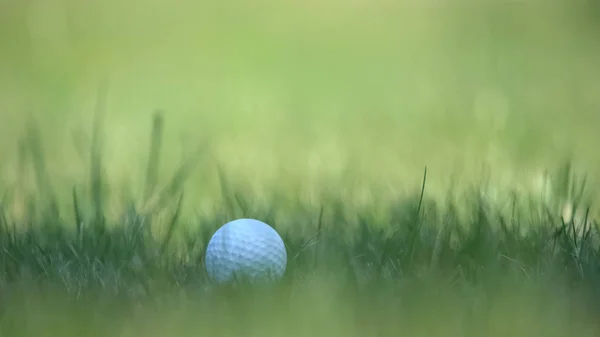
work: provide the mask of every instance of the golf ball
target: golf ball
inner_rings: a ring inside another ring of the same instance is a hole
[[[278,233],[269,225],[258,220],[250,219],[238,219],[227,223],[217,230],[209,241],[206,251],[205,260],[206,270],[210,279],[214,282],[220,284],[234,283],[240,281],[254,283],[279,281],[285,273],[287,262],[287,255],[284,243]]]

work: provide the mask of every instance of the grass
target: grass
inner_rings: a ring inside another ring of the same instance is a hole
[[[600,330],[596,317],[600,310],[600,239],[596,222],[587,218],[585,201],[580,201],[586,181],[576,178],[567,164],[558,178],[552,201],[516,193],[507,195],[506,203],[491,200],[476,187],[442,203],[427,194],[427,170],[420,188],[378,209],[357,210],[347,206],[339,195],[331,195],[318,206],[275,196],[264,204],[236,190],[224,175],[220,177],[225,201],[213,214],[181,219],[180,211],[186,175],[193,165],[183,165],[161,189],[155,175],[161,152],[162,115],[155,114],[145,185],[139,199],[128,200],[123,212],[113,217],[103,206],[106,195],[102,164],[102,151],[93,151],[89,195],[83,195],[73,189],[71,204],[73,215],[61,214],[46,172],[35,126],[30,128],[22,146],[23,156],[33,165],[39,192],[17,201],[15,193],[6,193],[0,209],[0,335],[13,336],[165,336],[229,336],[233,335],[316,336],[529,336],[536,335],[559,336],[595,336]],[[262,288],[214,288],[208,283],[203,266],[203,249],[214,230],[227,221],[240,216],[257,218],[274,226],[282,234],[288,250],[288,269],[282,283]],[[583,209],[585,217],[573,217],[565,221],[552,202],[562,202],[564,195],[574,202],[574,209]],[[13,211],[20,201],[27,211],[18,215]],[[102,149],[100,133],[93,148]]]

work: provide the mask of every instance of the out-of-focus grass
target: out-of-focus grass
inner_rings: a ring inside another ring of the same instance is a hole
[[[77,186],[71,203],[73,219],[55,212],[45,173],[38,163],[40,195],[28,199],[27,212],[17,215],[10,207],[10,196],[0,202],[0,335],[17,336],[190,336],[265,336],[454,336],[596,336],[599,328],[597,320],[600,273],[598,223],[587,218],[562,219],[553,212],[552,203],[516,192],[508,204],[492,200],[476,188],[457,201],[432,199],[426,188],[387,203],[359,210],[346,203],[345,195],[331,195],[321,205],[306,205],[297,196],[275,197],[265,203],[230,188],[227,177],[222,179],[223,202],[213,214],[180,219],[176,197],[167,207],[136,207],[135,199],[122,201],[122,211],[116,219],[95,197],[94,187],[89,195],[79,194],[84,186]],[[221,223],[240,216],[262,219],[275,227],[285,240],[288,258],[287,272],[279,284],[265,287],[218,287],[210,283],[204,270],[204,251],[208,240]],[[565,169],[565,185],[578,197],[579,183]],[[101,175],[92,186],[105,186]],[[153,180],[148,179],[147,191],[153,191]],[[97,212],[85,212],[91,202]],[[585,203],[575,207],[587,211]],[[172,188],[169,194],[177,194],[178,188]],[[101,157],[91,160],[97,166]],[[561,185],[561,177],[552,180]]]
[[[368,186],[382,186],[374,193],[394,195],[409,181],[415,181],[425,165],[429,166],[432,186],[447,186],[449,177],[463,180],[481,176],[483,166],[489,166],[497,182],[530,184],[531,176],[568,156],[594,175],[600,166],[596,149],[600,85],[597,61],[600,57],[592,18],[584,18],[582,7],[560,2],[451,2],[443,3],[334,1],[285,3],[228,1],[216,3],[197,1],[158,2],[136,1],[50,1],[4,1],[1,12],[0,101],[0,152],[3,186],[15,180],[19,132],[30,115],[41,121],[50,172],[60,187],[85,178],[87,152],[80,156],[75,145],[89,149],[89,134],[97,87],[106,76],[110,82],[106,121],[106,174],[117,187],[121,181],[141,181],[138,174],[145,163],[148,117],[157,108],[166,109],[165,153],[160,178],[178,165],[182,143],[188,148],[205,140],[212,155],[192,179],[186,191],[194,197],[196,207],[208,209],[217,186],[214,159],[236,180],[253,182],[255,190],[278,188],[292,191],[295,185],[305,192],[343,187],[360,196]]]
[[[390,336],[431,336],[450,337],[479,336],[492,337],[509,336],[522,337],[535,335],[554,336],[596,336],[597,330],[591,313],[577,312],[580,308],[564,294],[556,294],[556,288],[528,286],[488,293],[480,290],[451,291],[432,282],[424,286],[411,283],[385,300],[359,299],[357,295],[337,288],[338,284],[316,279],[295,293],[285,294],[290,289],[284,289],[280,292],[261,292],[214,299],[197,296],[170,297],[160,304],[149,301],[137,306],[112,299],[94,302],[95,307],[50,294],[21,293],[15,297],[14,308],[5,312],[1,330],[12,336],[140,336],[264,336],[363,336],[367,335]]]
[[[484,184],[454,192],[442,200],[429,192],[426,170],[420,188],[397,199],[376,196],[360,209],[351,203],[343,190],[324,193],[319,204],[307,203],[301,195],[274,189],[265,201],[233,183],[227,172],[220,172],[220,200],[210,214],[182,215],[181,199],[188,198],[186,179],[197,161],[185,161],[167,179],[155,180],[164,153],[161,114],[154,115],[146,169],[139,172],[142,193],[123,193],[110,206],[105,198],[113,192],[136,186],[128,181],[115,186],[104,170],[103,139],[106,134],[98,122],[93,125],[91,154],[84,166],[88,168],[88,184],[71,186],[52,180],[43,146],[44,140],[35,124],[30,124],[19,146],[19,166],[31,171],[32,185],[19,180],[2,194],[0,205],[0,334],[13,336],[138,335],[270,335],[303,336],[307,335],[466,336],[597,335],[598,292],[600,244],[597,222],[591,218],[582,180],[568,162],[558,174],[549,176],[548,195],[517,190],[495,197]],[[221,223],[240,217],[258,218],[274,226],[284,238],[289,257],[286,275],[279,284],[264,288],[221,288],[211,285],[204,272],[203,258],[207,240]],[[561,217],[556,210],[568,199],[575,217]],[[70,202],[65,202],[59,191],[71,187]]]

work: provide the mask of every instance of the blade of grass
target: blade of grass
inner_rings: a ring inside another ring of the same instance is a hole
[[[95,225],[102,225],[104,221],[103,196],[103,184],[102,169],[103,165],[102,160],[103,144],[102,135],[103,127],[103,122],[106,111],[106,107],[108,88],[108,84],[105,80],[98,88],[96,104],[94,114],[93,129],[92,133],[90,166],[91,194],[91,199],[93,204],[95,215]]]
[[[80,210],[77,194],[75,187],[73,187],[72,192],[72,198],[74,214],[76,229],[77,241],[79,245],[79,248],[81,248],[83,235],[83,231],[82,227],[83,225],[83,221]]]
[[[183,162],[170,181],[160,192],[156,204],[149,209],[162,209],[174,199],[181,190],[184,184],[191,174],[200,159],[201,155],[205,153],[203,145],[198,147],[194,154],[189,158]]]
[[[156,188],[158,171],[162,141],[163,127],[164,121],[162,112],[156,111],[153,117],[153,122],[151,134],[149,153],[146,175],[146,179],[144,197],[144,204],[149,202]]]
[[[219,184],[221,192],[221,197],[223,198],[225,209],[225,211],[230,213],[229,216],[236,217],[236,203],[232,197],[233,193],[230,189],[226,178],[222,168],[219,164],[217,167],[217,173],[219,181]]]
[[[423,201],[425,187],[426,185],[427,171],[427,167],[424,168],[424,173],[423,177],[421,190],[419,200],[417,211],[417,216],[420,216],[420,213]]]
[[[163,241],[161,245],[160,251],[164,253],[165,250],[167,246],[171,240],[177,225],[179,217],[181,212],[181,208],[184,195],[184,192],[182,191],[179,196],[175,210],[170,222],[169,225],[167,232]]]
[[[41,193],[44,198],[44,202],[48,202],[48,209],[43,209],[44,212],[48,211],[50,217],[54,219],[58,218],[59,212],[58,201],[50,180],[50,176],[47,170],[46,160],[43,151],[41,143],[41,137],[39,129],[35,121],[31,120],[28,126],[28,145],[33,166],[35,179],[37,184],[40,189]]]

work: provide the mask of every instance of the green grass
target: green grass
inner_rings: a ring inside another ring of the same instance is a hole
[[[230,336],[235,335],[316,336],[533,336],[594,336],[600,331],[597,321],[600,274],[600,239],[595,220],[577,216],[565,222],[554,206],[569,197],[576,209],[588,210],[583,198],[585,181],[574,175],[568,165],[554,180],[557,187],[549,201],[537,196],[514,193],[501,202],[492,200],[478,187],[442,202],[427,195],[427,170],[419,189],[374,208],[357,210],[333,192],[319,205],[303,203],[292,196],[275,196],[266,203],[235,189],[224,174],[221,178],[224,200],[212,214],[186,218],[179,216],[188,166],[182,166],[164,188],[156,182],[155,172],[161,149],[162,116],[155,115],[144,193],[124,202],[124,211],[115,216],[102,207],[108,193],[102,176],[102,151],[92,151],[89,189],[73,188],[70,214],[62,214],[47,175],[35,127],[30,128],[22,150],[37,174],[38,192],[18,200],[15,193],[6,193],[0,211],[0,334],[8,336],[141,336]],[[262,288],[214,288],[208,283],[203,266],[203,250],[214,229],[227,221],[240,216],[262,219],[280,231],[288,248],[288,269],[282,283]],[[27,210],[19,214],[13,211],[20,201]]]

